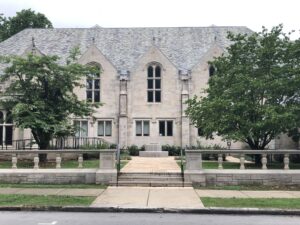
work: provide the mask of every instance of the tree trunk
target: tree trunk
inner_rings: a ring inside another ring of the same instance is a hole
[[[45,150],[49,149],[50,145],[50,142],[52,138],[52,133],[46,133],[42,131],[44,130],[32,130],[32,133],[38,145],[40,150]],[[46,162],[47,160],[47,154],[39,154],[40,163],[41,162]]]

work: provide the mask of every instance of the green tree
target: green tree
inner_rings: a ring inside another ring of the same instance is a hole
[[[283,132],[293,131],[294,135],[300,125],[300,40],[291,41],[288,34],[283,33],[283,28],[280,24],[269,31],[265,28],[260,32],[249,35],[243,34],[229,34],[228,37],[232,44],[222,56],[216,58],[209,64],[215,68],[215,73],[209,80],[209,85],[205,92],[205,96],[199,98],[195,97],[187,101],[188,107],[186,112],[195,126],[201,128],[204,135],[208,138],[214,134],[219,135],[226,139],[245,142],[249,145],[251,149],[264,149],[272,139]]]
[[[0,41],[2,41],[27,28],[53,28],[52,24],[47,18],[44,14],[38,13],[30,9],[25,9],[21,11],[16,13],[16,16],[7,18],[0,14]]]
[[[69,123],[70,116],[84,116],[91,115],[93,108],[99,106],[86,101],[80,101],[74,91],[75,88],[83,87],[82,83],[82,79],[89,74],[95,73],[96,68],[86,65],[81,65],[76,62],[76,55],[78,55],[78,49],[74,49],[66,65],[62,65],[58,63],[59,57],[55,56],[41,56],[30,54],[25,57],[14,56],[10,57],[2,58],[8,64],[1,78],[1,82],[5,82],[9,85],[0,101],[0,103],[5,109],[11,110],[14,121],[17,127],[24,128],[30,128],[34,138],[41,149],[48,149],[51,138],[68,133],[72,127]]]

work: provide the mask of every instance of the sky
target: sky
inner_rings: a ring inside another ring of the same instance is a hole
[[[270,28],[281,23],[284,25],[285,33],[295,29],[292,39],[300,37],[300,0],[150,0],[152,1],[144,0],[0,0],[0,12],[7,16],[14,16],[17,11],[30,8],[45,15],[53,24],[57,28],[76,28],[80,27],[85,28],[91,27],[97,24],[102,27],[175,27],[206,26],[216,25],[217,26],[246,26],[255,31],[260,31],[263,26]]]

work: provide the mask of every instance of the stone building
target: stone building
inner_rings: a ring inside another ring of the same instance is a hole
[[[73,118],[77,126],[82,127],[77,136],[100,137],[112,143],[120,143],[120,146],[141,145],[155,143],[182,146],[196,145],[199,140],[204,144],[220,143],[226,147],[226,143],[217,138],[213,141],[201,139],[199,135],[199,130],[190,124],[189,118],[183,113],[186,107],[185,102],[189,97],[202,94],[209,78],[213,73],[213,69],[209,68],[208,61],[223,53],[230,43],[226,37],[228,31],[235,33],[251,33],[247,27],[212,27],[152,28],[103,28],[99,27],[79,29],[27,29],[0,43],[0,55],[23,55],[33,50],[39,54],[52,55],[57,55],[61,57],[61,63],[64,63],[71,49],[78,45],[82,53],[78,63],[98,65],[101,71],[101,75],[81,82],[87,83],[86,88],[77,89],[76,91],[80,99],[89,99],[96,102],[101,101],[104,105],[90,118]],[[0,124],[0,140],[30,138],[30,132],[13,127],[12,123]],[[241,147],[240,143],[233,143],[233,148]],[[31,41],[34,37],[34,47]],[[5,84],[1,84],[3,89]]]

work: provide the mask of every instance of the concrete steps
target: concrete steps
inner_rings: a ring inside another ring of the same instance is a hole
[[[118,185],[121,186],[132,186],[153,187],[176,187],[191,186],[191,183],[185,183],[183,186],[183,182],[181,173],[167,172],[162,172],[150,173],[142,172],[136,173],[138,172],[128,172],[126,173],[120,173],[119,177],[118,178]]]

